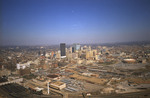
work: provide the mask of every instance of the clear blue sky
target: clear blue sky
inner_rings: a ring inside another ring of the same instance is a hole
[[[41,44],[45,45],[58,44],[64,42],[68,44],[75,43],[97,43],[118,42],[137,41],[141,41],[150,40],[150,0],[1,0],[0,17],[0,38],[1,44],[6,45],[41,45]]]

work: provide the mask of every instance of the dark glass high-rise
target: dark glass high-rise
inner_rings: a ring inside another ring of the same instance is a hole
[[[66,51],[65,50],[66,46],[65,43],[60,43],[60,46],[61,56],[66,56]]]

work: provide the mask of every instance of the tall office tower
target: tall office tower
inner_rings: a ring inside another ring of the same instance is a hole
[[[69,51],[71,51],[68,53],[72,53],[72,48],[71,46]]]
[[[72,48],[72,53],[74,53],[75,52],[75,48],[73,46]]]
[[[52,51],[51,54],[50,58],[52,59],[54,56],[54,51]]]
[[[60,43],[60,46],[61,56],[66,56],[66,47],[65,43]]]
[[[42,55],[41,54],[40,50],[38,53],[38,56]]]
[[[81,50],[83,50],[83,47],[81,47]]]
[[[75,43],[74,45],[73,43],[74,52],[78,50],[80,50],[81,45],[79,43]]]
[[[60,59],[61,58],[60,53],[60,51],[57,51],[56,54],[56,58]]]
[[[44,50],[43,55],[44,57],[46,53],[46,52]]]

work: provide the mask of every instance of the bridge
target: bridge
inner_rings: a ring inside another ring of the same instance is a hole
[[[20,79],[17,79],[10,81],[0,83],[0,86],[12,83],[18,83],[23,81],[23,78],[18,78]]]

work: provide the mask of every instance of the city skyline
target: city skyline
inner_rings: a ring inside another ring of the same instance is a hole
[[[124,1],[118,0],[12,0],[1,0],[1,9],[2,21],[0,35],[1,36],[0,45],[47,45],[58,44],[63,42],[67,44],[76,43],[86,44],[89,43],[108,43],[119,42],[142,41],[149,41],[150,31],[150,0],[128,0]]]

